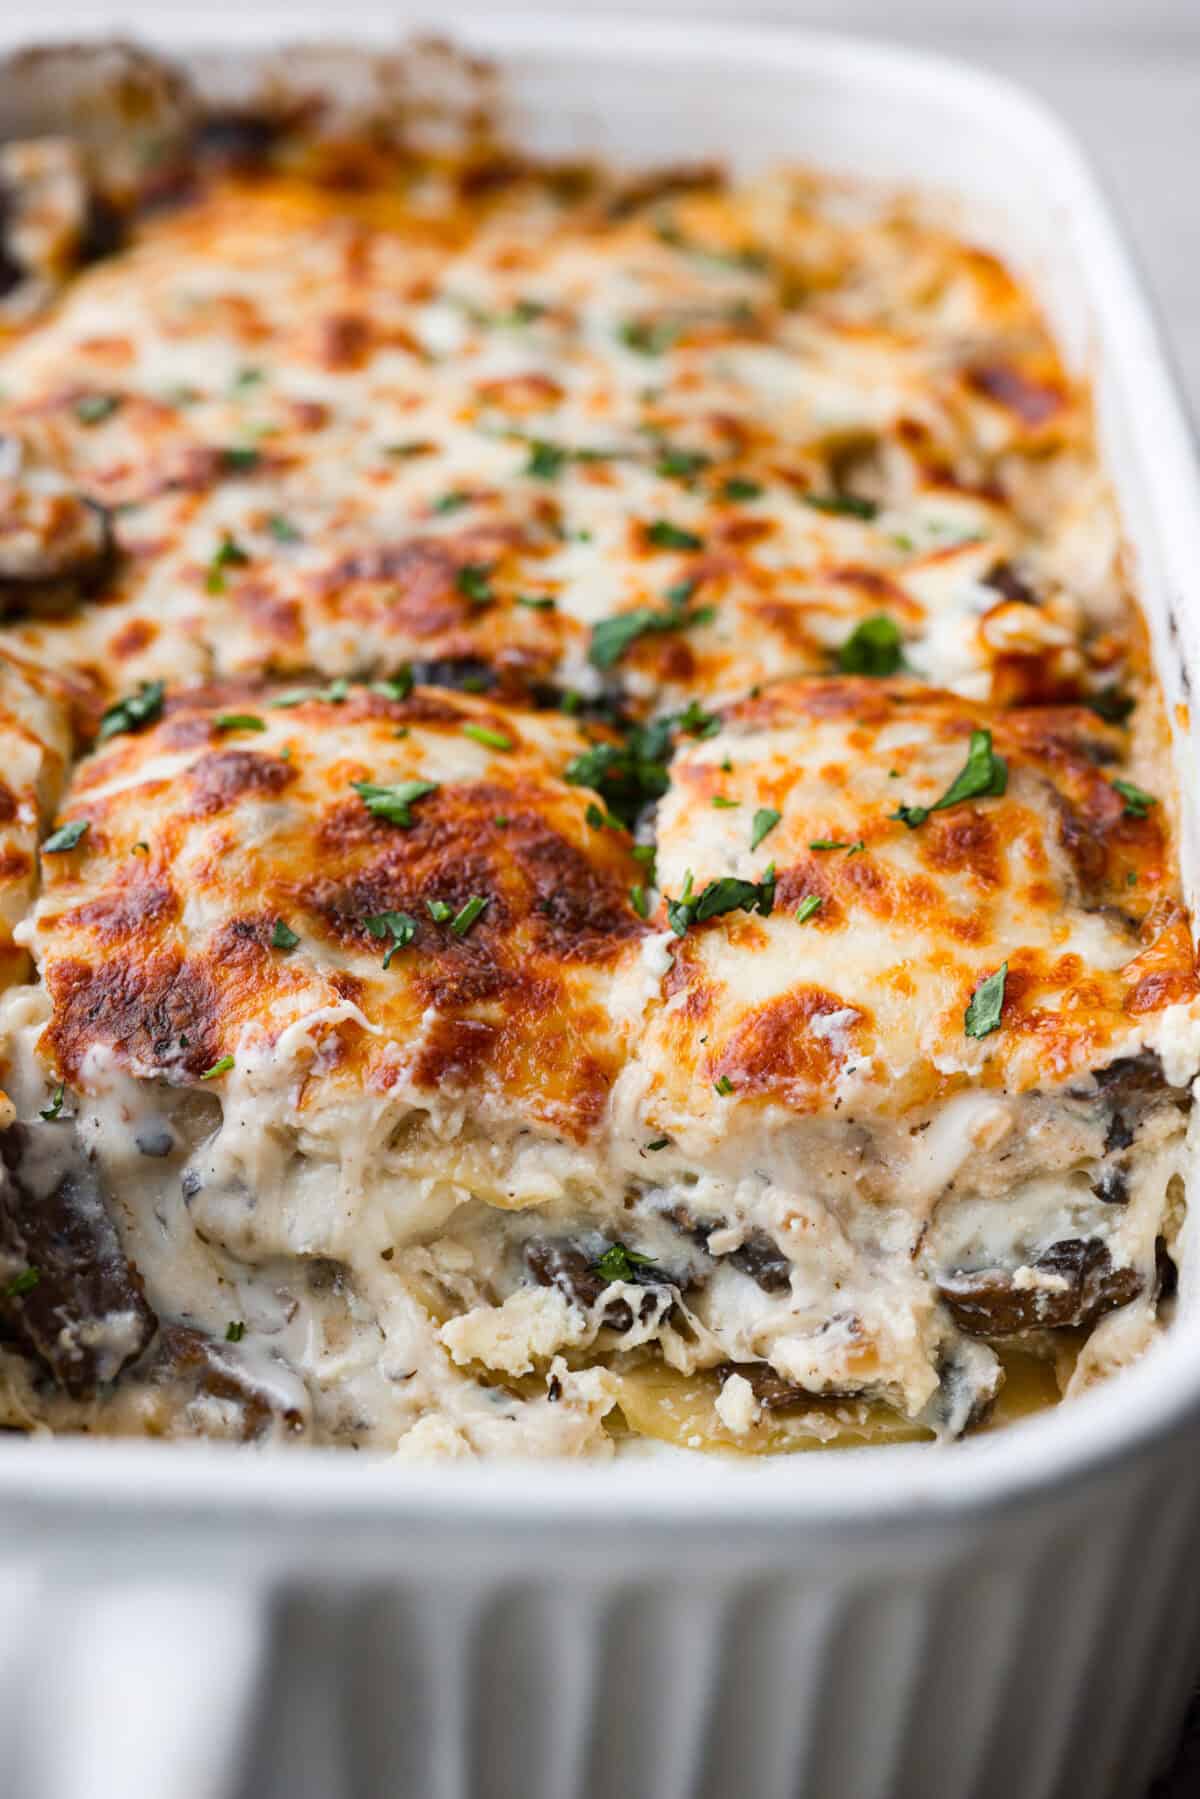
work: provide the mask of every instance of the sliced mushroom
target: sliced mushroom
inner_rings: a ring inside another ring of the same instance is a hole
[[[1002,1338],[1045,1329],[1093,1326],[1102,1315],[1133,1300],[1142,1290],[1143,1280],[1134,1268],[1114,1266],[1108,1249],[1097,1239],[1074,1239],[1053,1243],[1028,1264],[1028,1274],[1019,1280],[1018,1271],[992,1267],[948,1272],[938,1279],[939,1290],[958,1327],[968,1335],[987,1338]]]
[[[76,1400],[87,1399],[141,1354],[154,1336],[157,1320],[145,1298],[139,1277],[125,1256],[93,1163],[83,1153],[70,1122],[14,1124],[0,1134],[0,1325],[8,1339],[41,1362],[57,1384]]]

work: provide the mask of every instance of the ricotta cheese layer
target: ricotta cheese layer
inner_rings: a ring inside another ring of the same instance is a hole
[[[1177,868],[1165,728],[1082,386],[1065,371],[1029,293],[990,251],[953,234],[922,201],[785,170],[738,188],[707,167],[639,174],[530,163],[492,145],[453,155],[288,114],[190,110],[147,170],[114,186],[88,145],[38,139],[0,160],[0,850],[0,1422],[17,1428],[308,1441],[412,1455],[605,1454],[637,1437],[729,1453],[960,1435],[1082,1388],[1143,1350],[1173,1306],[1191,1087],[1200,1066],[1200,988]]]

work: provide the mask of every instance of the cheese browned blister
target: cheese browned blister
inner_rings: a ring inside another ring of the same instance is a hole
[[[1066,372],[1026,289],[922,202],[783,170],[738,189],[703,168],[639,176],[428,154],[249,117],[209,121],[127,224],[127,246],[12,310],[0,374],[0,740],[5,745],[0,1030],[0,1412],[20,1428],[336,1443],[410,1455],[607,1454],[632,1435],[729,1453],[958,1435],[1084,1387],[1139,1354],[1171,1312],[1192,1082],[1200,1065],[1200,989],[1178,872],[1166,738],[1083,387]]]

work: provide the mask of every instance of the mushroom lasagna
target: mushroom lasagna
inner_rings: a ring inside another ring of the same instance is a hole
[[[13,1429],[306,1441],[418,1455],[605,1454],[638,1438],[743,1453],[963,1433],[1086,1386],[1139,1353],[1171,1310],[1191,1083],[1200,1065],[1200,1001],[1175,852],[1165,725],[1081,386],[1066,373],[1028,292],[927,202],[787,170],[739,187],[708,166],[630,174],[525,160],[495,141],[467,100],[453,151],[431,133],[421,87],[450,73],[429,50],[370,121],[287,101],[232,112],[203,104],[176,74],[130,57],[123,91],[154,154],[98,126],[0,147],[0,1422]]]

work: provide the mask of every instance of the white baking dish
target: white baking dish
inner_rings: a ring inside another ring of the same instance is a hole
[[[1170,1740],[1200,1655],[1200,1309],[1192,1256],[1184,1259],[1183,1315],[1170,1340],[1111,1388],[1012,1431],[947,1449],[862,1450],[737,1467],[678,1456],[598,1467],[375,1468],[325,1451],[259,1457],[215,1448],[72,1442],[0,1444],[0,1790],[27,1799],[208,1799],[237,1793],[260,1799],[685,1799],[1001,1799],[1137,1799]],[[1096,377],[1103,437],[1176,731],[1188,875],[1195,896],[1200,834],[1194,774],[1200,743],[1186,713],[1188,671],[1200,673],[1200,485],[1179,403],[1136,278],[1078,150],[1039,106],[991,77],[920,55],[848,40],[720,26],[438,15],[438,27],[502,60],[528,141],[639,160],[717,154],[744,166],[786,158],[951,188],[971,205],[976,230],[1031,274],[1073,359]],[[336,14],[302,5],[221,18],[219,33],[128,0],[110,14],[53,7],[0,22],[0,43],[116,27],[217,68],[272,40],[346,32]],[[358,41],[397,43],[393,12],[351,22]],[[0,130],[24,97],[11,75],[0,79]]]

